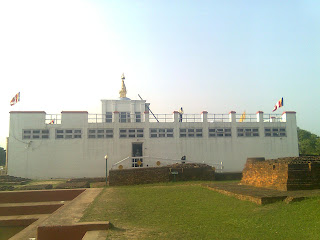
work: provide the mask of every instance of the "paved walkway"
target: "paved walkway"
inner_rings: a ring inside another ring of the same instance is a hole
[[[265,188],[261,188],[245,185],[241,185],[237,182],[227,183],[221,183],[215,182],[217,183],[213,183],[205,185],[210,189],[227,195],[235,197],[242,200],[246,200],[254,202],[258,204],[266,204],[275,202],[280,201],[284,201],[288,202],[301,200],[308,197],[316,196],[320,196],[320,189],[310,190],[285,191],[281,191],[270,189]]]

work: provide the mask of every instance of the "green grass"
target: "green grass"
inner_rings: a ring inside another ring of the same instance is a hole
[[[108,233],[108,239],[320,239],[320,198],[312,198],[299,202],[289,204],[278,203],[262,206],[223,195],[203,187],[197,182],[189,182],[121,187],[106,187],[86,211],[82,221],[110,221],[114,227]]]
[[[6,240],[10,238],[25,228],[27,226],[0,226],[0,240]]]

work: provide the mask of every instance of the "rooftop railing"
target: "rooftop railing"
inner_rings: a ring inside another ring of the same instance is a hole
[[[61,114],[46,114],[45,123],[48,124],[61,124]]]
[[[282,115],[280,114],[264,114],[263,117],[263,121],[266,122],[283,122],[282,117]]]
[[[208,114],[208,118],[207,116],[208,122],[230,122],[230,119],[229,114]]]
[[[228,114],[208,114],[207,112],[200,114],[184,114],[180,115],[177,111],[172,114],[156,114],[152,115],[148,113],[135,114],[125,113],[120,113],[116,112],[111,114],[88,114],[87,112],[88,123],[113,123],[116,121],[120,123],[137,123],[146,122],[156,123],[154,122],[167,123],[180,122],[184,123],[205,122],[211,123],[220,122],[257,122],[261,121],[266,122],[286,122],[287,117],[283,117],[283,114],[266,114],[259,112],[255,114],[236,114],[235,112],[231,112]],[[46,124],[61,124],[63,120],[63,114],[46,114],[45,121]],[[77,118],[75,114],[75,119]],[[82,118],[87,116],[82,116]]]
[[[174,122],[174,115],[172,114],[154,114],[154,116],[149,114],[149,122]]]
[[[108,114],[88,114],[88,123],[99,123],[112,122],[112,116],[108,120],[107,115]]]
[[[182,122],[203,122],[203,120],[201,114],[182,114],[182,116],[181,118],[179,114],[179,121]]]

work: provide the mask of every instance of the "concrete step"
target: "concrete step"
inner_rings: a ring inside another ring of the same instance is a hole
[[[17,203],[0,203],[0,207],[9,207],[26,206],[32,206],[47,205],[51,205],[64,204],[68,202],[69,201],[49,201],[47,202],[33,202]]]
[[[93,230],[91,231],[87,231],[83,238],[81,239],[84,240],[105,240],[107,235],[107,230]]]
[[[51,214],[34,214],[32,215],[24,215],[6,216],[0,216],[0,226],[27,226],[31,224],[39,219],[43,219],[48,217]]]
[[[0,216],[7,216],[22,215],[43,214],[47,214],[52,213],[65,204],[60,202],[62,201],[59,202],[38,203],[18,203],[20,204],[15,203],[9,204],[11,203],[0,204]]]

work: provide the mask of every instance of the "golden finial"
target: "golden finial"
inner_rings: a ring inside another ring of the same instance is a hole
[[[126,87],[124,81],[125,79],[124,72],[121,77],[122,80],[121,89],[119,92],[120,96],[120,98],[126,98],[127,90],[126,92]]]

